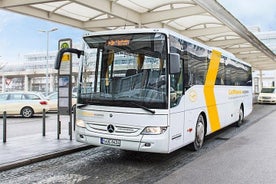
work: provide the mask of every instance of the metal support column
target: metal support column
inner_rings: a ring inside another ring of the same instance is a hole
[[[261,69],[260,72],[260,91],[263,87],[263,74]]]
[[[29,84],[29,79],[27,75],[24,75],[24,91],[29,91],[29,85],[28,82]]]

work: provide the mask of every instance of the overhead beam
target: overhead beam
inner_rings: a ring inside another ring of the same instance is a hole
[[[71,27],[76,27],[82,29],[83,27],[83,23],[74,19],[69,18],[61,15],[56,14],[41,10],[28,6],[23,6],[19,7],[12,7],[7,10],[9,10],[14,12],[39,18],[56,22],[66,25],[73,26]]]
[[[113,16],[139,25],[141,24],[141,19],[140,14],[128,8],[122,6],[116,3],[116,1],[104,0],[73,0],[71,1],[85,6],[99,11]]]
[[[84,22],[83,26],[85,29],[88,28],[93,28],[108,27],[106,26],[112,27],[129,26],[135,25],[136,24],[117,18],[106,18],[108,19],[103,19],[93,20],[86,22]]]
[[[251,53],[245,54],[236,54],[236,58],[237,57],[241,59],[249,58],[250,60],[250,58],[254,59],[255,58],[259,58],[266,57],[267,59],[267,56],[260,52],[261,53],[255,53],[251,54],[253,53],[249,54]]]
[[[173,31],[180,34],[180,31],[178,30],[173,27],[169,26],[170,25],[166,24],[160,22],[157,22],[153,23],[142,25],[149,28],[165,28]]]
[[[200,29],[196,29],[188,30],[181,31],[181,34],[186,35],[184,36],[193,37],[191,38],[195,37],[206,36],[210,35],[223,33],[231,31],[230,29],[225,26],[221,26],[217,27],[209,27]]]
[[[271,63],[271,62],[270,58],[266,56],[267,57],[257,58],[246,58],[251,62],[262,62],[266,61]],[[275,62],[275,64],[276,64],[276,63]]]
[[[85,29],[85,30],[93,32],[101,31],[105,31],[108,30],[106,27],[104,28],[89,28]]]
[[[234,45],[246,43],[247,41],[241,38],[236,38],[238,39],[221,40],[215,41],[208,41],[204,43],[210,46],[223,47],[228,46],[232,46]]]
[[[0,8],[8,8],[22,6],[30,5],[39,4],[47,3],[61,1],[63,0],[23,0],[25,1],[21,0],[1,0],[0,3]]]
[[[141,22],[142,24],[146,24],[150,23],[163,21],[166,20],[177,19],[179,18],[188,16],[201,14],[206,12],[205,10],[198,6],[190,6],[192,7],[179,8],[167,10],[157,11],[147,13],[143,13],[141,16]]]
[[[249,52],[252,51],[260,51],[258,50],[254,47],[243,47],[241,48],[231,48],[225,49],[228,51],[232,53]]]

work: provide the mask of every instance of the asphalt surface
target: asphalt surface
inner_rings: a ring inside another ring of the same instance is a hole
[[[184,166],[157,182],[157,184],[181,184],[185,183],[200,184],[204,183],[207,184],[219,184],[223,183],[232,184],[245,184],[249,183],[260,184],[269,184],[276,183],[276,126],[276,114],[275,107],[271,106],[270,112],[265,112],[264,116],[260,117],[260,120],[236,136],[231,138],[223,144],[217,147],[204,155]]]

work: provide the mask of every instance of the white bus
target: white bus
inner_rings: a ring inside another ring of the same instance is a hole
[[[190,145],[195,151],[202,147],[205,136],[233,123],[241,124],[245,116],[249,115],[252,110],[252,85],[251,66],[239,60],[229,53],[217,48],[212,48],[188,38],[165,29],[135,29],[131,30],[117,30],[91,33],[83,37],[86,47],[83,51],[75,49],[62,49],[58,55],[55,69],[59,68],[61,58],[64,52],[71,52],[83,56],[80,65],[78,87],[78,98],[76,128],[76,141],[98,146],[105,146],[122,149],[146,152],[169,153],[186,145]]]

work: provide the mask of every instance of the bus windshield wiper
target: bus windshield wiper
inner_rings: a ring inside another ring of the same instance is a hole
[[[144,110],[149,112],[153,114],[155,114],[155,111],[148,108],[144,106],[134,102],[132,102],[130,103],[140,108],[144,109]]]

